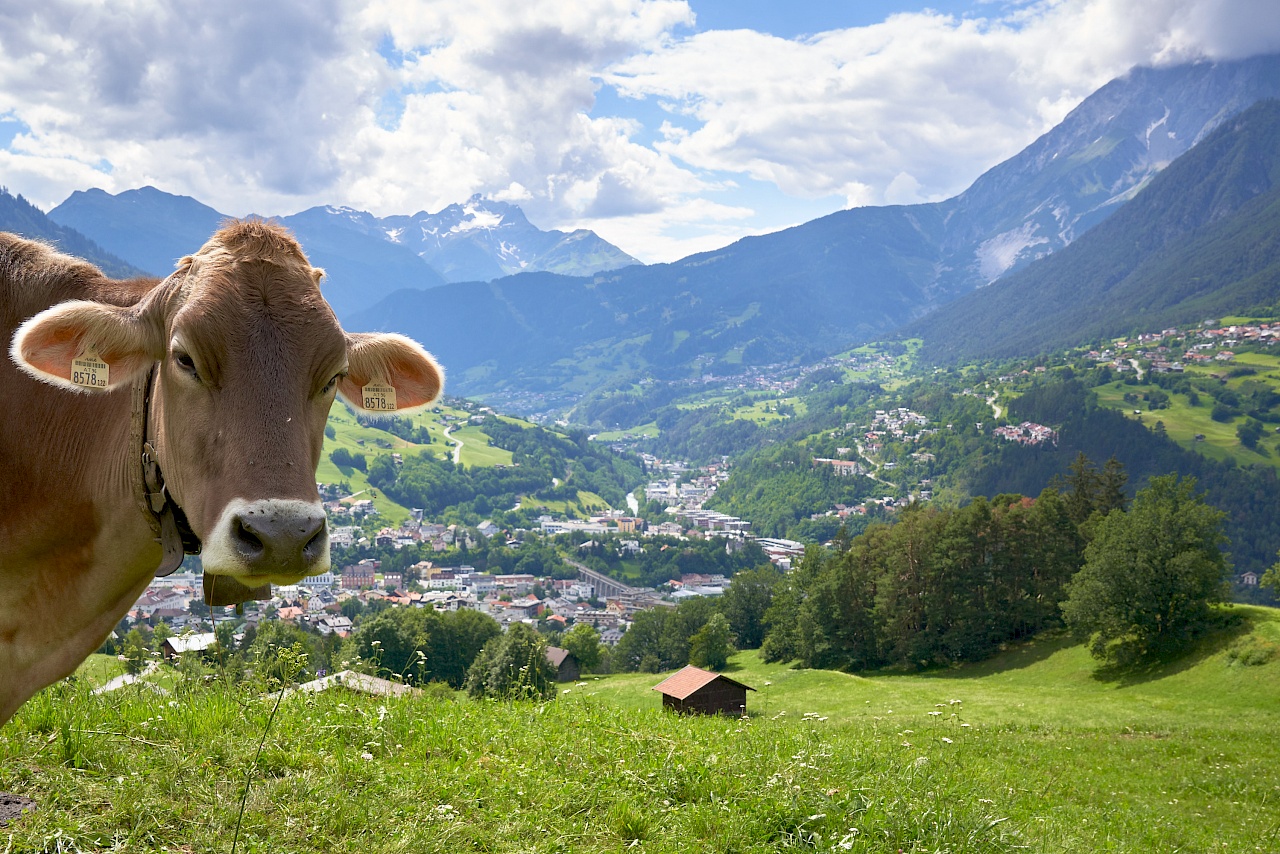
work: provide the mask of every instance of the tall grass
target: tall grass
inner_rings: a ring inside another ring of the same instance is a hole
[[[1121,851],[1280,851],[1280,746],[1280,661],[1243,665],[1229,651],[1273,636],[1275,612],[1249,608],[1253,626],[1156,671],[1122,677],[1097,673],[1084,652],[1060,639],[1020,648],[985,666],[931,674],[860,677],[767,665],[746,652],[735,657],[733,676],[755,686],[749,719],[675,717],[661,710],[654,675],[587,678],[547,703],[472,701],[442,691],[396,700],[335,693],[287,696],[263,744],[242,821],[241,851],[316,851],[751,852],[790,850],[890,852]],[[37,799],[39,809],[0,835],[0,851],[230,851],[243,784],[275,701],[250,689],[193,677],[178,679],[172,696],[137,687],[94,698],[85,682],[57,685],[33,699],[0,734],[0,788]]]

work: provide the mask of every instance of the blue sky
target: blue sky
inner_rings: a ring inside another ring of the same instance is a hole
[[[834,2],[771,0],[692,0],[690,4],[696,16],[695,30],[734,29],[750,29],[784,38],[799,38],[830,30],[871,25],[881,22],[894,13],[919,11],[929,9],[959,17],[987,15],[993,3],[968,0],[945,0],[941,2],[860,2],[856,0],[838,0]]]
[[[1135,65],[1233,58],[1280,50],[1280,19],[1271,0],[941,0],[935,3],[780,0],[281,0],[224,0],[216,10],[199,0],[135,0],[128,16],[96,0],[44,0],[40,4],[0,1],[0,183],[48,210],[76,190],[98,187],[114,193],[146,185],[197,198],[227,214],[289,214],[319,204],[345,205],[383,215],[435,211],[476,194],[520,204],[541,228],[590,228],[644,261],[667,261],[852,206],[926,202],[949,197],[1050,128],[1089,93]]]

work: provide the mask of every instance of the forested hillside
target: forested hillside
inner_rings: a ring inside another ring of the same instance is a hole
[[[937,362],[1031,355],[1123,335],[1134,329],[1155,329],[1227,315],[1264,311],[1280,302],[1280,101],[1267,99],[1225,124],[1154,178],[1130,203],[1065,249],[933,313],[904,331],[925,338],[924,358]]]
[[[429,517],[454,519],[474,524],[489,518],[529,525],[549,507],[579,515],[590,509],[600,510],[626,506],[626,494],[643,482],[643,472],[638,461],[589,442],[583,432],[567,436],[534,426],[518,425],[495,417],[484,421],[484,429],[493,446],[512,452],[512,465],[465,467],[427,453],[408,454],[398,468],[387,458],[369,471],[369,482],[403,506],[423,509]],[[594,507],[583,506],[593,498],[598,501]]]
[[[1114,456],[1128,471],[1131,489],[1145,485],[1151,478],[1171,473],[1195,477],[1210,504],[1226,512],[1225,531],[1230,541],[1227,549],[1238,568],[1264,568],[1275,562],[1280,546],[1280,478],[1273,467],[1247,467],[1211,460],[1180,447],[1166,436],[1149,430],[1114,410],[1098,406],[1095,398],[1079,381],[1051,382],[1032,389],[1009,405],[1011,417],[1061,425],[1057,448],[1032,447],[1004,442],[985,466],[974,471],[969,485],[974,494],[994,495],[1003,492],[1035,493],[1056,476],[1064,476],[1071,461],[1081,452],[1097,462]]]
[[[46,215],[20,195],[15,196],[0,186],[0,231],[8,231],[28,238],[46,241],[65,253],[85,259],[96,265],[109,276],[116,278],[127,278],[149,274],[111,254],[76,230],[53,222]]]
[[[814,551],[776,590],[765,620],[768,630],[762,650],[767,661],[798,660],[803,666],[863,671],[887,666],[914,667],[979,660],[995,653],[1005,643],[1026,638],[1062,623],[1058,607],[1067,583],[1081,566],[1083,543],[1070,503],[1053,490],[1045,490],[1035,500],[1006,495],[990,501],[980,498],[962,508],[923,508],[907,510],[893,525],[878,525],[829,554]],[[1096,507],[1090,505],[1082,515],[1086,519]]]

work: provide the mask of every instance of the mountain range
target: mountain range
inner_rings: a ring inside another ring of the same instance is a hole
[[[1227,121],[1153,179],[1127,205],[1061,251],[937,310],[904,330],[925,340],[924,357],[935,362],[1036,354],[1087,342],[1219,318],[1224,315],[1253,311],[1272,315],[1280,306],[1280,101],[1268,98]]]
[[[953,198],[932,204],[855,208],[668,264],[642,266],[590,233],[537,232],[516,207],[475,198],[435,214],[382,218],[344,208],[319,207],[282,219],[297,233],[314,262],[328,270],[325,293],[350,329],[398,331],[422,340],[449,368],[452,391],[463,394],[583,393],[650,374],[660,379],[737,372],[746,366],[815,359],[903,329],[926,333],[934,356],[1024,351],[1069,338],[1174,316],[1180,303],[1192,314],[1266,301],[1274,285],[1257,217],[1269,216],[1266,149],[1279,138],[1266,115],[1234,121],[1254,103],[1280,96],[1280,55],[1237,61],[1135,69],[1089,96],[1058,125]],[[206,237],[222,216],[196,201],[146,188],[112,196],[98,190],[73,194],[49,218],[83,232],[111,252],[159,275]],[[1159,284],[1193,269],[1217,283],[1208,290]],[[1249,264],[1238,263],[1239,240],[1256,247]],[[1172,169],[1189,150],[1199,158],[1186,168]],[[1122,252],[1123,241],[1140,239],[1142,251]],[[1137,274],[1132,294],[1115,283]],[[1250,287],[1227,287],[1252,276]]]
[[[734,372],[746,365],[812,359],[885,335],[997,280],[1041,263],[1132,201],[1167,166],[1228,120],[1259,100],[1280,96],[1280,56],[1135,70],[1088,97],[1058,125],[1014,157],[988,171],[957,197],[935,204],[855,208],[666,265],[628,268],[590,278],[514,276],[479,286],[451,285],[430,294],[399,292],[351,319],[359,328],[398,330],[421,338],[451,367],[456,390],[471,394],[589,388],[592,384],[625,382],[642,372],[663,378]]]
[[[109,275],[119,279],[146,275],[145,271],[108,252],[99,245],[76,230],[59,225],[51,220],[40,210],[20,195],[13,195],[5,187],[0,187],[0,230],[11,232],[30,239],[40,240],[56,247],[61,251],[90,261]]]
[[[540,230],[529,222],[519,207],[475,197],[463,205],[451,205],[439,212],[381,218],[351,208],[323,206],[276,218],[296,233],[313,263],[327,270],[322,289],[341,318],[400,289],[426,289],[457,281],[482,281],[524,270],[586,275],[638,263],[635,259],[587,230],[567,232]],[[198,249],[227,216],[193,198],[169,194],[150,186],[113,195],[99,189],[75,192],[47,215],[53,222],[90,236],[107,249],[155,276],[167,276],[179,258]]]

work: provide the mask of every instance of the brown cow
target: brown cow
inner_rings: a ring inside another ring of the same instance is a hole
[[[90,264],[57,253],[43,245],[0,232],[0,320],[12,356],[0,369],[0,619],[0,725],[39,689],[69,674],[102,643],[159,569],[172,571],[186,551],[202,549],[207,599],[215,604],[243,600],[262,584],[288,584],[329,567],[328,536],[315,481],[327,415],[336,393],[356,408],[405,413],[431,404],[443,386],[442,370],[419,345],[402,336],[345,334],[319,291],[322,271],[312,267],[287,230],[251,219],[227,224],[165,280],[111,281]]]

